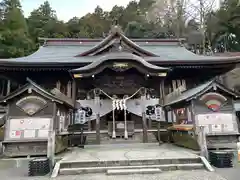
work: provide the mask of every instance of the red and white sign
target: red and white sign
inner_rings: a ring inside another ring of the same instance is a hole
[[[10,138],[15,138],[13,139],[17,138],[17,139],[21,138],[21,131],[11,131],[10,136]]]

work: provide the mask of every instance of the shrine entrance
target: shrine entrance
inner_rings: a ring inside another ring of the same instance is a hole
[[[113,111],[108,114],[107,116],[108,134],[109,134],[111,138],[115,139],[116,138],[123,138],[127,139],[129,137],[133,136],[134,132],[134,122],[132,119],[131,113],[127,111],[125,112],[124,111],[126,110],[119,110],[115,109],[113,113]],[[128,132],[125,132],[125,128],[126,130]],[[124,114],[126,113],[126,115]],[[125,119],[126,117],[126,121]]]

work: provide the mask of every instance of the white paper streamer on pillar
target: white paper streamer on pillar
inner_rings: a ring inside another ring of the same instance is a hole
[[[123,109],[126,110],[127,110],[126,101],[126,99],[123,99],[122,101],[123,105]]]
[[[120,109],[119,102],[119,100],[115,100],[116,108],[118,111]]]
[[[118,100],[119,106],[121,111],[122,110],[124,109],[123,103],[123,100]]]
[[[112,103],[113,111],[116,107],[116,100],[113,100]]]

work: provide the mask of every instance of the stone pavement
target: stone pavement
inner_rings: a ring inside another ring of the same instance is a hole
[[[160,147],[153,144],[144,145],[144,151],[142,145],[134,145],[134,146],[128,145],[113,145],[116,147],[100,146],[96,146],[96,149],[94,146],[88,147],[87,145],[85,149],[77,149],[77,151],[68,152],[64,155],[64,159],[68,161],[79,160],[77,157],[81,157],[83,161],[90,160],[110,160],[118,158],[118,159],[155,158],[168,158],[166,157],[172,158],[176,157],[177,158],[180,156],[184,158],[187,157],[195,157],[197,156],[193,151],[189,150],[166,144],[161,145]],[[135,175],[128,175],[108,176],[104,174],[89,174],[69,176],[59,176],[54,180],[239,180],[239,172],[237,168],[231,169],[217,169],[216,172],[208,172],[204,170],[186,171],[179,171],[165,172],[158,174],[147,174],[143,175],[139,174]],[[3,169],[0,165],[0,180],[50,180],[49,176],[41,177],[28,177],[27,174],[28,167],[26,162],[18,168],[7,168]],[[120,152],[119,150],[119,146],[123,146]]]
[[[240,178],[240,167],[236,167],[232,168],[223,168],[225,169],[221,168],[222,169],[216,168],[216,173],[217,173],[223,177],[224,177],[228,180],[239,180]]]
[[[162,144],[160,147],[159,145],[155,143],[144,144],[140,143],[142,144],[133,144],[135,145],[127,144],[105,145],[101,146],[99,145],[95,147],[96,146],[87,146],[83,149],[77,148],[65,154],[62,160],[63,162],[66,161],[77,161],[81,162],[82,161],[100,161],[123,160],[128,160],[151,159],[165,159],[192,158],[198,158],[198,157],[194,152],[194,151],[184,148],[179,147],[169,144]]]
[[[107,176],[104,174],[90,174],[70,176],[60,176],[54,179],[57,180],[228,180],[213,172],[208,172],[204,170],[197,170],[195,171],[181,171],[165,172],[158,174],[133,175],[129,175]],[[0,169],[0,179],[3,180],[48,180],[51,178],[47,177],[27,177],[26,173],[26,169],[13,169],[9,171],[1,171]],[[239,179],[235,179],[233,180],[237,180]]]

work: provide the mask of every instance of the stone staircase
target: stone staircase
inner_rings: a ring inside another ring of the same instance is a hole
[[[57,174],[62,175],[71,175],[91,173],[104,173],[107,175],[134,174],[139,173],[160,173],[164,171],[184,170],[188,170],[205,169],[207,164],[202,160],[202,158],[195,154],[193,151],[175,146],[170,144],[163,144],[159,146],[158,143],[138,143],[128,144],[111,144],[91,145],[87,146],[83,149],[76,149],[59,161],[58,166]]]
[[[106,133],[101,133],[101,144],[122,144],[127,143],[125,144],[134,143],[142,143],[143,141],[143,136],[142,132],[135,132],[133,136],[129,136],[128,139],[120,138],[113,139]],[[92,145],[96,144],[96,134],[94,133],[87,135],[87,139],[86,144],[88,145]],[[148,142],[151,143],[156,143],[158,142],[156,138],[153,133],[149,132],[148,135]]]
[[[179,158],[180,159],[154,159],[148,160],[150,159],[134,160],[125,160],[103,161],[101,162],[97,161],[93,161],[71,162],[61,162],[59,172],[60,175],[72,175],[88,173],[105,173],[109,175],[119,174],[144,173],[159,173],[163,171],[183,170],[187,170],[204,169],[204,166],[200,158],[187,158],[183,159]]]

